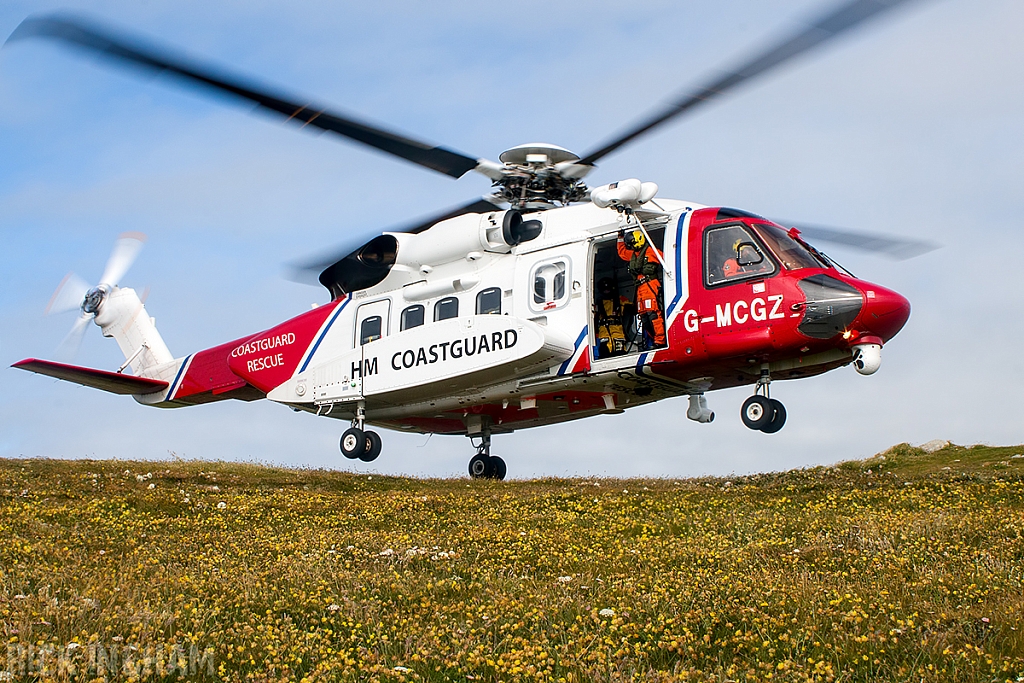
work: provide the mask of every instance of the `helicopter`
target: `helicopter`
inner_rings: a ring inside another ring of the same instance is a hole
[[[91,321],[117,341],[126,359],[116,373],[30,358],[15,367],[130,396],[142,404],[170,408],[230,399],[249,401],[265,398],[302,411],[350,422],[340,441],[344,456],[369,462],[381,455],[382,440],[369,426],[415,432],[468,435],[477,447],[468,469],[471,476],[504,479],[507,465],[491,451],[491,435],[609,413],[676,396],[688,396],[687,418],[704,423],[714,420],[705,395],[716,389],[752,385],[755,391],[740,410],[745,426],[766,433],[778,432],[787,421],[783,404],[769,395],[772,379],[800,379],[852,364],[860,374],[873,374],[880,365],[882,348],[909,319],[909,302],[895,292],[856,278],[806,240],[843,241],[857,238],[815,227],[790,228],[747,211],[660,198],[656,184],[629,178],[590,189],[583,181],[599,160],[647,132],[743,82],[848,31],[901,1],[853,0],[656,113],[626,133],[582,156],[550,143],[532,143],[505,150],[495,162],[414,140],[366,123],[277,95],[163,50],[157,50],[75,18],[51,16],[26,19],[8,40],[47,37],[126,63],[163,72],[245,99],[294,123],[332,132],[454,178],[475,172],[491,180],[492,194],[401,230],[384,232],[319,269],[319,281],[331,293],[331,301],[267,330],[176,359],[165,346],[139,295],[120,284],[141,244],[141,235],[122,235],[96,287],[72,277],[63,282],[49,308],[82,311],[69,338],[78,339]],[[665,331],[662,340],[649,335],[636,310],[636,283],[619,245],[644,242],[657,262],[658,312]],[[623,338],[615,345],[600,337],[599,293],[609,285],[622,311]],[[914,251],[920,244],[880,238],[879,249]]]

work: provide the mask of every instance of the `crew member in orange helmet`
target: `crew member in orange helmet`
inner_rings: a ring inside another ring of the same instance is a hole
[[[659,297],[661,288],[659,255],[655,246],[648,243],[642,230],[634,230],[629,232],[620,231],[617,246],[617,251],[620,258],[629,263],[628,271],[636,280],[636,308],[641,320],[645,341],[649,339],[653,347],[666,346],[665,326]]]

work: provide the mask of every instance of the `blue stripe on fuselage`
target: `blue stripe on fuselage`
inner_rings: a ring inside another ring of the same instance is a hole
[[[561,365],[557,374],[560,376],[564,374],[568,366],[576,356],[576,353],[587,334],[588,330],[588,326],[585,325],[574,345],[573,354]]]
[[[315,342],[309,354],[303,363],[299,371],[300,373],[305,371],[319,346],[329,330],[351,299],[349,295],[332,315],[328,323]]]
[[[683,253],[688,250],[688,245],[681,244],[684,221],[690,213],[689,208],[680,215],[677,225],[676,243],[675,264],[675,272],[676,292],[675,297],[670,304],[667,310],[666,317],[666,323],[682,297],[682,279],[684,275],[684,271],[681,267]]]

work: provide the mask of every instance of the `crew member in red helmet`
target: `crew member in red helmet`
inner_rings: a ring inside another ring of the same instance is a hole
[[[664,320],[660,300],[661,289],[659,253],[654,245],[648,244],[643,231],[635,230],[628,232],[620,231],[617,247],[618,256],[629,263],[628,271],[636,280],[636,309],[641,321],[644,337],[644,349],[665,346],[666,342]]]

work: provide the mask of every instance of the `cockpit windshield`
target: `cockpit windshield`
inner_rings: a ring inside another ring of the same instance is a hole
[[[789,235],[785,230],[773,225],[757,223],[754,226],[759,235],[779,258],[787,269],[792,270],[807,268],[828,268],[831,264],[826,262]]]

